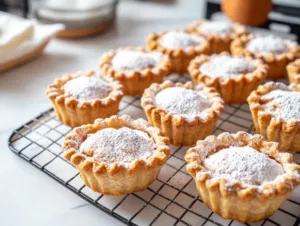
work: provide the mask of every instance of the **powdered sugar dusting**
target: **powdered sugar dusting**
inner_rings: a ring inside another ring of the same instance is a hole
[[[287,121],[293,120],[300,121],[300,93],[298,92],[293,92],[278,90],[274,90],[269,93],[263,96],[262,95],[262,99],[269,100],[271,100],[264,105],[264,109],[267,113],[268,112],[277,117],[280,117]]]
[[[160,61],[161,54],[157,52],[148,53],[140,51],[128,50],[121,50],[116,53],[112,60],[112,66],[115,70],[120,71],[131,72],[135,70],[136,71],[141,71],[147,68],[151,68],[155,67],[159,65]]]
[[[227,56],[221,56],[215,55],[210,58],[210,60],[200,66],[199,70],[206,75],[210,77],[214,77],[229,78],[254,71],[256,68],[257,63],[253,60],[251,60],[243,58]]]
[[[274,90],[266,94],[261,97],[262,100],[272,100],[278,98],[279,98],[290,93],[289,91],[279,90],[281,89],[278,89]]]
[[[193,120],[197,115],[202,114],[200,113],[211,106],[210,102],[206,94],[201,91],[196,91],[188,89],[181,87],[173,87],[162,90],[155,96],[155,104],[156,106],[165,110],[169,113],[173,115],[179,115],[183,116],[187,120]]]
[[[166,48],[171,49],[184,48],[196,46],[202,44],[205,40],[203,37],[196,35],[189,34],[185,32],[181,31],[171,31],[166,33],[161,37],[160,42],[160,44]]]
[[[154,150],[155,146],[154,142],[151,139],[145,132],[138,130],[132,129],[125,127],[119,128],[121,129],[107,128],[103,129],[94,134],[90,136],[81,144],[80,148],[80,152],[87,153],[93,150],[94,152],[93,156],[96,160],[110,164],[116,162],[120,164],[127,164],[135,160],[147,160],[152,154]]]
[[[245,147],[231,147],[220,151],[210,156],[204,161],[204,165],[210,172],[212,177],[216,177],[225,178],[230,181],[233,180],[242,182],[247,184],[254,185],[260,185],[265,182],[269,182],[275,180],[277,176],[278,176],[284,173],[284,169],[280,164],[263,153],[259,152],[252,148],[247,146]]]
[[[256,37],[249,41],[249,42],[246,47],[247,50],[256,54],[269,55],[267,54],[273,53],[277,54],[286,53],[290,50],[289,49],[287,41],[281,38],[273,36],[266,36],[264,37]]]
[[[227,35],[233,33],[233,31],[232,24],[227,22],[219,21],[208,21],[210,22],[205,22],[201,24],[198,28],[198,30],[202,33],[206,35],[226,34]]]
[[[99,98],[103,98],[109,95],[109,94],[112,90],[111,86],[99,76],[82,76],[75,78],[67,82],[64,86],[65,91],[69,93],[72,97],[74,97],[80,101],[92,100],[95,99]]]

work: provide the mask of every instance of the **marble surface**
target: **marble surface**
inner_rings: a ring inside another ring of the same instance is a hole
[[[45,52],[41,57],[27,64],[5,73],[0,74],[0,157],[0,192],[1,196],[0,213],[1,224],[6,226],[15,225],[76,225],[121,225],[120,222],[100,211],[72,193],[62,186],[15,155],[8,149],[7,140],[13,129],[17,127],[51,106],[44,93],[48,84],[65,72],[85,71],[91,69],[96,69],[100,55],[110,49],[128,45],[143,45],[148,34],[152,31],[159,31],[172,28],[181,28],[202,15],[202,1],[197,0],[143,1],[130,1],[122,0],[118,9],[119,16],[115,28],[100,36],[79,40],[55,40],[50,43]]]

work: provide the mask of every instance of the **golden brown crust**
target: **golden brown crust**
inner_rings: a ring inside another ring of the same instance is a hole
[[[220,53],[224,51],[230,52],[230,47],[231,43],[234,39],[243,35],[247,34],[247,30],[246,27],[237,23],[233,23],[232,26],[234,33],[230,34],[224,34],[220,35],[220,34],[207,35],[202,32],[198,27],[205,23],[209,23],[211,21],[207,20],[203,19],[204,20],[198,20],[193,22],[187,29],[189,31],[203,36],[206,37],[210,44],[210,49],[209,54],[218,53]]]
[[[170,152],[169,143],[169,139],[160,135],[160,130],[150,126],[144,119],[132,120],[128,115],[123,115],[122,117],[114,116],[104,119],[97,119],[94,124],[90,124],[75,128],[71,134],[65,137],[65,141],[63,147],[65,158],[73,164],[79,171],[84,183],[94,191],[107,195],[119,196],[134,192],[143,190],[155,180],[161,168],[165,164]],[[117,129],[122,127],[127,127],[145,132],[152,138],[156,145],[156,148],[152,155],[146,161],[142,160],[135,160],[127,165],[123,165],[117,162],[110,164],[98,161],[91,156],[91,157],[79,152],[80,146],[88,136],[88,135],[93,134],[102,129],[109,128],[113,128]]]
[[[188,82],[184,84],[180,83],[174,83],[170,81],[166,81],[161,84],[153,84],[147,89],[145,91],[142,97],[141,102],[142,107],[146,114],[148,121],[154,126],[161,129],[162,133],[169,138],[171,143],[175,145],[190,145],[195,144],[197,140],[202,139],[211,134],[214,130],[216,124],[223,110],[223,101],[215,90],[214,88],[209,88],[203,85],[200,85],[195,88],[195,90],[200,90],[204,92],[209,98],[212,102],[212,106],[204,111],[206,116],[208,117],[204,118],[199,116],[195,116],[194,120],[187,120],[182,116],[175,116],[156,106],[154,100],[157,93],[164,89],[171,87],[183,87],[187,89],[193,89],[193,86],[191,82]]]
[[[118,112],[119,104],[123,96],[123,86],[119,82],[111,80],[113,78],[107,78],[107,80],[111,86],[112,90],[107,97],[84,101],[80,101],[66,93],[65,92],[63,87],[65,83],[75,78],[82,76],[95,76],[95,72],[91,71],[87,73],[66,74],[61,78],[55,80],[53,84],[49,85],[45,93],[52,103],[56,114],[59,120],[63,122],[63,123],[72,127],[79,126],[85,124],[92,123],[95,119],[100,118],[105,118],[115,114]]]
[[[294,83],[299,84],[300,82],[300,59],[298,59],[293,62],[289,63],[287,66],[287,70],[288,76],[290,83]]]
[[[199,68],[203,64],[210,60],[212,56],[205,55],[201,55],[192,60],[188,68],[189,73],[194,83],[194,84],[198,84],[203,83],[208,86],[216,88],[216,89],[224,100],[226,104],[239,104],[245,102],[250,93],[254,90],[262,83],[266,76],[268,71],[268,66],[260,62],[257,67],[254,71],[245,74],[241,74],[234,78],[230,78],[224,79],[220,77],[211,77],[207,75],[202,73]],[[225,56],[229,56],[231,54],[224,52],[219,55]],[[252,58],[245,57],[246,60]]]
[[[142,71],[134,71],[129,74],[125,74],[125,72],[117,71],[111,67],[111,61],[118,51],[125,50],[132,50],[144,52],[148,52],[141,47],[133,48],[135,47],[123,47],[125,48],[120,48],[116,50],[113,50],[103,55],[100,60],[100,67],[104,75],[108,75],[112,77],[116,80],[120,82],[124,87],[124,91],[125,95],[133,95],[140,96],[144,91],[147,88],[153,83],[160,83],[164,80],[162,79],[169,74],[171,67],[170,59],[166,56],[162,56],[160,64],[157,66],[152,68],[148,68]]]
[[[158,51],[169,56],[171,63],[172,67],[171,72],[182,74],[186,72],[187,72],[187,68],[191,60],[195,57],[200,54],[205,54],[209,52],[209,44],[208,42],[204,42],[200,45],[196,47],[190,47],[186,49],[179,48],[172,50],[173,49],[168,49],[163,46],[159,43],[159,39],[167,32],[162,32],[160,33],[151,33],[148,38],[147,41],[147,49],[150,51]],[[192,32],[184,31],[190,33]]]
[[[266,56],[267,55],[258,55],[254,53],[251,52],[245,48],[248,42],[257,36],[251,35],[244,35],[239,38],[236,38],[232,43],[230,49],[231,49],[231,53],[236,56],[249,56],[253,58],[262,60],[263,62],[269,66],[269,71],[267,77],[267,78],[276,80],[284,77],[287,76],[287,72],[286,68],[287,64],[288,64],[293,61],[299,56],[300,48],[299,46],[291,47],[289,48],[290,52],[286,53],[277,54],[271,53]]]
[[[279,142],[282,148],[288,151],[294,151],[292,152],[300,151],[300,122],[293,120],[287,121],[280,117],[276,117],[270,113],[265,111],[263,105],[266,102],[262,100],[262,96],[274,90],[275,90],[300,91],[300,85],[293,84],[288,87],[282,83],[269,82],[265,84],[260,86],[259,86],[257,90],[252,92],[247,101],[248,101],[254,123],[255,127],[257,133],[262,134],[267,140]]]
[[[300,166],[293,162],[293,156],[288,153],[281,153],[278,143],[266,141],[261,135],[251,135],[244,132],[239,132],[235,134],[230,134],[226,132],[217,136],[209,136],[204,140],[198,141],[196,146],[189,149],[186,154],[185,159],[187,163],[187,171],[195,180],[199,195],[207,206],[214,212],[222,216],[223,218],[237,220],[241,222],[255,222],[265,219],[273,214],[292,192],[294,188],[298,186],[300,182]],[[232,146],[249,146],[265,154],[274,159],[283,166],[285,173],[279,176],[273,181],[258,186],[250,185],[240,182],[231,182],[224,178],[218,177],[212,177],[210,173],[203,166],[203,162],[205,158],[223,149],[231,147]]]

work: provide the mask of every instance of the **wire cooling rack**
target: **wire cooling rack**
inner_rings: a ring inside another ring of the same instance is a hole
[[[61,145],[63,144],[63,139],[72,129],[57,120],[53,108],[44,112],[15,130],[9,139],[9,147],[16,154],[73,192],[93,205],[128,225],[201,225],[210,226],[214,225],[223,226],[254,225],[256,226],[261,225],[270,226],[274,225],[291,226],[298,226],[300,222],[300,188],[298,187],[287,201],[286,200],[276,213],[268,219],[254,224],[242,224],[238,222],[224,219],[219,216],[206,207],[198,196],[194,182],[185,169],[185,165],[184,156],[188,147],[180,147],[172,146],[171,154],[167,162],[161,171],[157,179],[144,191],[118,197],[105,196],[94,192],[84,185],[77,170],[67,161],[63,157]],[[225,131],[232,132],[243,131],[252,132],[252,118],[247,104],[226,106],[224,111],[217,125],[215,134],[219,134]],[[120,107],[119,115],[127,114],[135,118],[142,118],[146,119],[145,115],[140,105],[140,99],[128,96],[123,98]],[[174,81],[186,81],[188,77],[172,75],[167,78]],[[295,161],[300,164],[300,154],[295,154]]]

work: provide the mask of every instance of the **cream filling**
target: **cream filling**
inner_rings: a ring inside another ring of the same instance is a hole
[[[277,117],[280,117],[287,121],[293,120],[298,121],[300,121],[300,93],[298,92],[294,92],[279,90],[274,90],[269,93],[263,96],[262,95],[262,99],[268,100],[270,101],[265,104],[264,105],[264,110]]]
[[[201,45],[202,43],[206,41],[205,38],[202,37],[197,35],[193,35],[182,31],[171,31],[169,32],[168,32],[161,37],[159,41],[162,46],[166,48],[171,49],[181,48],[185,49],[189,47],[193,47]]]
[[[291,50],[289,49],[297,45],[295,42],[277,37],[273,36],[258,36],[250,40],[246,46],[247,47],[245,48],[256,55],[261,55],[266,56],[270,54],[280,54],[287,53]]]
[[[257,63],[253,60],[248,60],[244,58],[225,56],[224,56],[215,55],[210,58],[210,60],[201,65],[199,69],[202,73],[210,77],[219,77],[223,79],[230,78],[238,76],[242,74],[246,74],[255,70],[257,65]]]
[[[210,102],[207,95],[201,91],[196,91],[188,89],[181,87],[171,87],[166,89],[165,89],[156,94],[155,98],[155,102],[156,106],[167,111],[170,114],[184,117],[186,120],[190,121],[194,120],[196,116],[201,116],[206,117],[203,111],[211,106]]]
[[[200,25],[199,24],[198,31],[199,31],[203,33],[205,35],[214,35],[218,34],[223,35],[228,35],[233,33],[234,31],[232,27],[232,24],[228,22],[218,21],[208,21],[210,22],[205,22]]]
[[[284,173],[284,170],[281,164],[272,159],[267,155],[256,150],[251,147],[231,147],[221,150],[205,159],[204,165],[208,170],[212,177],[226,178],[230,182],[238,181],[246,184],[255,185],[260,185],[266,182],[270,182],[276,179],[280,175]]]
[[[121,165],[125,165],[130,163],[136,160],[142,160],[146,161],[153,153],[155,149],[155,144],[148,134],[142,131],[125,127],[117,129],[111,128],[107,128],[100,130],[96,133],[90,136],[81,144],[80,148],[80,152],[87,154],[91,151],[93,151],[92,155],[96,160],[110,164],[117,163]]]
[[[160,63],[160,59],[162,55],[158,52],[154,52],[148,53],[139,51],[131,50],[121,50],[116,53],[116,54],[112,59],[112,60],[111,64],[114,69],[118,71],[124,71],[125,73],[129,73],[133,71],[142,71],[148,68],[152,68],[157,67]]]
[[[112,90],[111,86],[99,76],[90,76],[92,77],[85,76],[81,76],[76,78],[75,78],[67,82],[64,86],[65,91],[69,93],[72,97],[74,97],[80,101],[86,101],[101,98],[99,99],[107,97]]]

